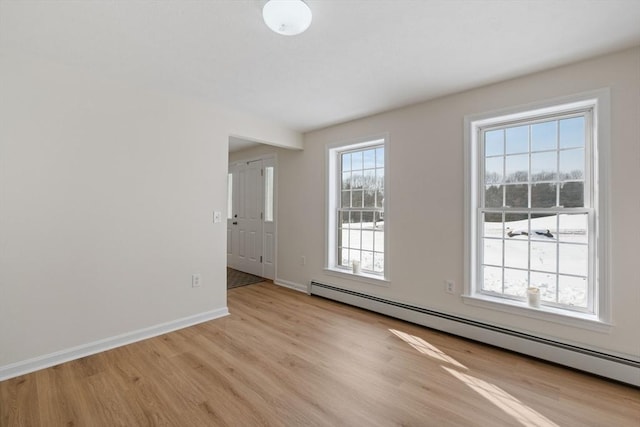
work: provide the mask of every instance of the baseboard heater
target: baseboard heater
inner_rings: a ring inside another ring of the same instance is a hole
[[[640,388],[640,361],[635,360],[532,335],[465,318],[373,296],[314,281],[310,281],[310,294],[319,296],[376,312],[462,337],[492,345],[566,366],[636,386]]]

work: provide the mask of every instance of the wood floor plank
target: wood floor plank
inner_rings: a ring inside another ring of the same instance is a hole
[[[36,380],[36,376],[33,374],[16,377],[10,381],[0,382],[0,426],[34,426],[41,425],[40,418],[40,412],[37,410],[38,406],[38,396]],[[4,387],[5,382],[7,385],[11,382],[11,387]]]
[[[0,427],[37,426],[364,426],[640,426],[640,390],[634,388],[408,323],[265,283],[228,290],[229,316],[23,376],[0,383]]]

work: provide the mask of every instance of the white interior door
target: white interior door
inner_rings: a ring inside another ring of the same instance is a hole
[[[235,269],[263,277],[262,261],[263,257],[263,224],[264,186],[262,160],[248,162],[231,166],[232,196],[232,203],[231,216],[228,220],[228,243],[228,265]]]

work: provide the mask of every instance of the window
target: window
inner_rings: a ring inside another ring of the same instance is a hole
[[[232,219],[233,215],[233,175],[232,173],[228,173],[228,180],[227,185],[228,183],[227,194],[227,219]]]
[[[265,194],[264,198],[265,204],[264,221],[269,222],[274,222],[274,166],[268,166],[264,168],[265,188]]]
[[[377,276],[384,278],[385,270],[385,139],[371,141],[329,149],[330,170],[329,175],[329,233],[328,267],[335,270],[367,276]],[[353,267],[355,262],[359,265],[360,273]]]
[[[526,302],[527,288],[538,288],[542,309],[571,316],[583,314],[597,316],[604,313],[603,301],[605,296],[603,279],[604,255],[598,248],[604,229],[603,213],[599,207],[600,190],[596,184],[599,170],[597,138],[598,98],[497,116],[483,116],[475,120],[467,118],[469,130],[470,175],[468,244],[470,273],[467,285],[467,296],[515,305]]]

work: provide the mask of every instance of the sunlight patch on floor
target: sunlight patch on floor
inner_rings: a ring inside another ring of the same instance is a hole
[[[487,382],[467,374],[442,366],[446,371],[464,383],[472,389],[508,414],[516,419],[522,425],[528,427],[559,427],[558,425],[526,405],[511,395],[500,388]]]
[[[388,330],[404,341],[419,352],[433,358],[453,365],[459,368],[468,369],[459,362],[436,347],[419,337],[407,333],[392,329]]]

